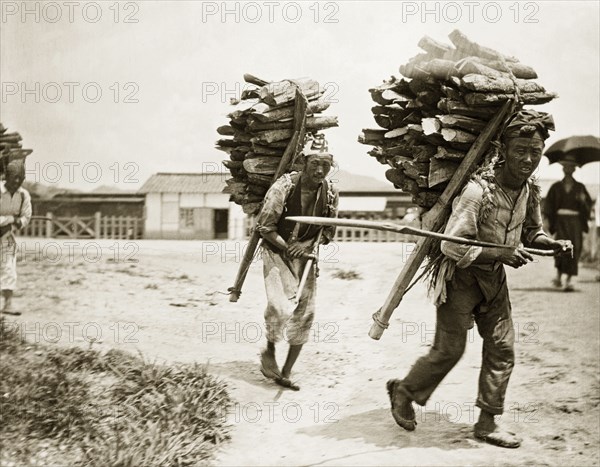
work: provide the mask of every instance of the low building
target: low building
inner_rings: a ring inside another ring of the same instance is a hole
[[[166,239],[212,239],[243,238],[245,234],[245,217],[240,207],[229,201],[229,194],[224,193],[225,181],[230,175],[217,173],[158,173],[150,177],[137,193],[145,196],[144,237]]]
[[[341,170],[334,170],[328,177],[336,186],[340,193],[339,208],[340,217],[378,217],[399,218],[404,217],[408,209],[415,206],[412,202],[411,195],[394,188],[390,182],[379,180],[369,176],[361,175]]]
[[[156,173],[137,192],[145,197],[144,238],[181,239],[245,239],[252,223],[239,206],[229,201],[229,195],[222,192],[226,185],[225,180],[231,176],[225,173]],[[344,217],[402,217],[412,205],[410,196],[395,189],[390,183],[373,178],[342,171],[334,171],[329,176],[340,192],[340,215]]]

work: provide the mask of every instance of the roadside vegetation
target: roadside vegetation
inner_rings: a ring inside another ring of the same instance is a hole
[[[24,341],[17,329],[1,320],[0,325],[0,466],[39,465],[136,466],[187,466],[208,464],[216,448],[229,438],[226,420],[230,400],[225,383],[208,374],[205,367],[197,364],[168,366],[146,361],[143,357],[116,350],[102,353],[94,349],[31,344]]]

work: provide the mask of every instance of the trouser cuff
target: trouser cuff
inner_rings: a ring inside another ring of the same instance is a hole
[[[421,406],[425,406],[428,399],[428,397],[426,398],[416,396],[413,392],[412,393],[402,381],[398,386],[408,398],[409,398],[414,402]]]
[[[476,402],[476,406],[481,409],[485,411],[494,415],[500,415],[502,414],[504,410],[502,406],[498,407],[496,406],[492,406],[484,402],[480,399],[478,398]]]

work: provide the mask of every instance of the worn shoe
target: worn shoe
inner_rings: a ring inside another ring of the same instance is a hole
[[[562,286],[562,284],[560,280],[556,278],[555,277],[552,281],[552,285],[557,288],[561,288]]]
[[[571,284],[566,284],[564,287],[563,291],[567,292],[571,292],[576,290],[575,289],[573,285]]]
[[[485,430],[481,428],[480,429],[477,424],[474,427],[474,437],[480,440],[499,447],[510,448],[518,448],[523,440],[514,433],[508,431],[504,431],[497,427],[492,431]]]
[[[393,379],[388,381],[386,385],[391,404],[391,412],[394,419],[398,425],[408,431],[414,431],[417,425],[415,413],[412,405],[412,401],[409,396],[401,385],[401,380]]]

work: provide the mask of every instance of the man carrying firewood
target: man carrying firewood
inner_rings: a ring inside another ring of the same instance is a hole
[[[268,303],[265,312],[267,336],[267,348],[261,352],[261,371],[265,377],[272,379],[279,385],[299,391],[298,386],[290,380],[291,370],[303,346],[308,340],[308,335],[314,319],[316,290],[317,266],[311,267],[304,287],[298,296],[299,285],[310,254],[317,249],[319,243],[325,244],[332,240],[335,231],[333,227],[325,227],[322,231],[317,227],[296,224],[285,219],[289,216],[305,215],[337,217],[338,191],[325,179],[333,163],[333,157],[329,152],[323,135],[317,135],[309,148],[304,150],[302,171],[285,174],[272,184],[265,197],[263,206],[257,218],[257,229],[264,239],[262,252],[263,270]],[[283,338],[289,343],[289,350],[285,363],[280,372],[275,355],[275,345]]]
[[[0,184],[0,287],[4,302],[2,313],[17,315],[21,312],[15,312],[12,307],[12,301],[13,291],[16,287],[17,280],[16,261],[16,241],[14,235],[15,230],[23,228],[29,223],[32,213],[31,199],[28,191],[21,187],[25,177],[25,167],[21,161],[16,160],[9,163],[6,168],[5,181]]]
[[[521,248],[520,244],[553,250],[558,254],[570,253],[570,242],[553,240],[543,232],[540,208],[540,191],[532,176],[540,161],[548,131],[555,129],[551,115],[524,109],[512,116],[503,134],[498,156],[476,173],[453,202],[451,214],[445,229],[446,234],[508,245],[513,249],[472,246],[442,241],[440,259],[434,272],[435,298],[437,317],[434,343],[429,353],[418,360],[403,380],[390,380],[387,384],[393,418],[401,427],[409,431],[414,430],[417,424],[412,402],[424,405],[438,385],[459,360],[464,352],[468,330],[476,323],[483,340],[483,356],[476,404],[481,410],[479,418],[474,427],[474,437],[498,446],[515,448],[520,446],[520,439],[513,433],[503,430],[495,423],[494,416],[502,414],[506,390],[514,363],[514,333],[504,264],[517,269],[533,260],[532,256]]]

